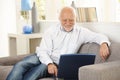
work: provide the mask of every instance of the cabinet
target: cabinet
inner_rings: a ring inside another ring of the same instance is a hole
[[[8,34],[9,42],[9,54],[10,56],[19,55],[26,54],[35,53],[36,47],[39,46],[40,42],[42,38],[42,33],[34,33],[32,34]]]

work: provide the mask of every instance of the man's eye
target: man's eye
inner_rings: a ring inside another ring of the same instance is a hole
[[[71,22],[75,20],[69,20]]]
[[[65,22],[68,20],[63,20]]]
[[[66,22],[69,21],[69,22],[73,22],[75,20],[71,19],[67,20],[66,19],[62,21]]]

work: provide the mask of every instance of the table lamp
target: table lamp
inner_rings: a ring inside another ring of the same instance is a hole
[[[21,10],[24,11],[28,11],[32,9],[32,5],[31,0],[21,0]]]
[[[28,34],[32,33],[32,26],[27,24],[30,24],[28,23],[30,15],[29,16],[30,13],[29,12],[32,8],[32,1],[30,0],[21,0],[21,11],[23,11],[23,15],[25,16],[23,16],[27,23],[26,24],[23,28],[23,32],[24,34]]]

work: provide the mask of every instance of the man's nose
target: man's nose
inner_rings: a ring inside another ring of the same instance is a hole
[[[67,19],[66,24],[70,24],[71,22],[72,21],[68,20]]]

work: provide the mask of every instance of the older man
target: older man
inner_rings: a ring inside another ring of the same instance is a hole
[[[68,54],[73,53],[73,54],[77,53],[78,50],[83,43],[92,42],[94,42],[100,45],[100,55],[103,60],[107,60],[105,59],[110,55],[108,45],[109,47],[110,43],[107,37],[103,35],[93,32],[87,29],[81,27],[77,25],[76,24],[76,16],[75,11],[73,8],[69,7],[63,7],[61,11],[59,17],[60,23],[56,24],[55,24],[47,30],[46,30],[44,34],[41,42],[39,47],[36,48],[36,54],[35,54],[31,56],[26,57],[26,58],[19,62],[14,66],[12,70],[8,76],[7,80],[35,80],[41,78],[50,76],[55,75],[57,76],[58,66],[57,68],[59,61],[61,53],[62,54]]]

